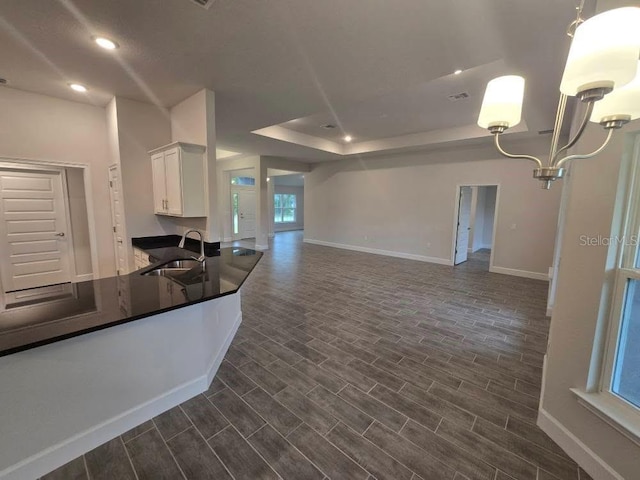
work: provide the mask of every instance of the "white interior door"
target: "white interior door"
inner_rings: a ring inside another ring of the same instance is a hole
[[[256,195],[254,190],[238,190],[239,196],[238,202],[239,216],[239,235],[241,239],[250,238],[254,238],[256,234]]]
[[[112,224],[114,248],[116,264],[116,270],[119,275],[128,274],[128,251],[126,241],[126,236],[124,222],[124,213],[119,172],[118,166],[114,165],[109,168],[109,178]]]
[[[3,287],[6,292],[70,282],[71,274],[69,254],[67,216],[61,172],[22,171],[0,170],[0,270]]]
[[[472,188],[468,186],[462,186],[460,190],[456,240],[454,263],[456,265],[466,261],[468,253],[469,236],[471,212],[472,196]]]

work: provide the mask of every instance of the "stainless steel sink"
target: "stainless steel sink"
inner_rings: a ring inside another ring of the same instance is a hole
[[[188,272],[194,268],[203,265],[199,260],[183,259],[181,260],[175,260],[161,265],[154,269],[143,274],[145,276],[155,276],[176,277]]]

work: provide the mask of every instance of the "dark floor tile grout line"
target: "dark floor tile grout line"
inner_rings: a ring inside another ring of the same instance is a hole
[[[86,457],[83,453],[82,457],[86,475],[88,480],[91,480],[91,476],[89,471],[86,459]]]
[[[251,443],[247,441],[247,440],[230,422],[230,428],[236,431],[245,442],[264,462],[271,471],[273,471],[278,478],[282,479],[282,477],[275,469]],[[259,429],[254,433],[266,426],[266,424]]]
[[[247,441],[253,436],[261,430],[268,426],[272,428],[274,427],[271,425],[265,420],[265,423],[253,432],[247,436],[242,438]]]
[[[197,433],[203,440],[207,447],[213,454],[218,460],[225,470],[233,480],[235,480],[235,477],[212,447],[199,430],[193,425],[193,427]],[[227,427],[226,425],[226,427],[222,429],[219,433],[223,432]],[[214,434],[211,438],[215,437],[215,435]]]
[[[184,480],[188,480],[187,476],[180,465],[168,444],[160,433],[156,425],[156,429],[158,432],[158,434],[170,455],[180,472],[184,478]],[[154,424],[155,426],[155,421]]]
[[[154,419],[152,419],[152,423],[153,422],[155,427],[158,431],[165,442],[168,442],[179,435],[183,433],[192,427],[195,428],[195,425],[192,424],[179,432],[172,435],[168,438],[165,439],[164,437],[158,428],[156,423]],[[185,417],[191,422],[191,421],[187,415],[185,413]],[[182,411],[182,409],[179,410]]]
[[[122,440],[125,445],[135,439],[155,428],[155,423],[152,424],[154,425],[145,430],[139,433],[133,437],[129,438],[128,440],[124,440],[122,437],[124,434],[119,436],[123,439]]]
[[[123,447],[128,460],[132,470],[136,479],[137,480],[139,480],[138,472],[136,470],[129,452],[124,442],[120,436],[119,438]]]

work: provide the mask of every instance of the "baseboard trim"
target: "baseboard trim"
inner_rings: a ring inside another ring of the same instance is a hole
[[[303,243],[306,243],[323,246],[367,253],[406,259],[438,264],[451,266],[453,264],[451,260],[442,258],[419,255],[393,251],[372,248],[352,245],[335,243],[312,239],[305,238]]]
[[[207,390],[207,375],[202,375],[134,408],[62,442],[0,472],[0,478],[4,480],[19,480],[27,478],[37,478],[57,467],[99,446],[109,440],[116,437],[131,428],[131,426],[140,424]]]
[[[624,480],[624,478],[572,433],[554,417],[541,407],[538,413],[537,425],[594,479],[599,480]]]
[[[242,312],[240,311],[234,322],[233,326],[224,343],[216,355],[212,359],[207,370],[206,379],[207,377],[207,384],[206,389],[208,389],[216,374],[233,340],[242,321]]]
[[[76,283],[93,280],[94,276],[92,272],[87,274],[75,275],[72,282]]]
[[[240,311],[234,320],[232,328],[221,347],[211,360],[204,374],[110,419],[33,456],[0,472],[0,480],[21,480],[27,478],[38,478],[54,469],[83,454],[130,429],[132,425],[138,425],[182,403],[207,390],[213,380],[242,321],[242,312]]]
[[[548,274],[544,273],[534,272],[509,268],[492,266],[489,270],[490,272],[495,273],[527,278],[545,281],[549,282]]]

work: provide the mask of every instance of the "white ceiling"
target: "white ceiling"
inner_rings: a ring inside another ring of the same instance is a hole
[[[385,138],[457,128],[460,133],[474,121],[488,74],[517,73],[527,76],[525,111],[526,128],[531,132],[552,128],[561,73],[569,43],[564,30],[575,14],[573,0],[502,1],[490,0],[216,0],[208,11],[187,0],[3,0],[0,4],[0,76],[9,79],[11,87],[103,105],[114,95],[171,106],[204,87],[216,91],[216,121],[219,147],[234,152],[291,157],[312,161],[340,158],[339,154],[250,133],[299,118],[299,124],[287,124],[288,129],[324,140],[335,140],[330,133],[316,129],[318,123],[337,123],[359,140],[376,141]],[[90,42],[90,36],[100,34],[117,40],[122,47],[114,52],[103,51]],[[67,88],[68,81],[88,85],[90,94],[80,96]],[[470,99],[450,104],[444,94],[469,91]],[[466,70],[461,76],[450,75],[458,67]]]

